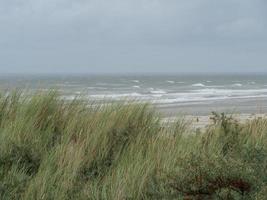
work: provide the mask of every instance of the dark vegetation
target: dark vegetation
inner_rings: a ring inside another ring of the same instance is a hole
[[[0,199],[4,200],[15,199],[33,200],[94,199],[193,199],[267,199],[267,119],[257,119],[241,124],[230,117],[220,114],[213,113],[213,124],[201,132],[193,130],[188,123],[180,119],[176,123],[162,124],[160,115],[155,112],[149,105],[135,103],[98,106],[78,98],[70,102],[63,99],[54,91],[28,96],[17,91],[0,97]]]

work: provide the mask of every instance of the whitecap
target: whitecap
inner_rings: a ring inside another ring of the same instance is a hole
[[[115,94],[101,94],[93,95],[89,95],[90,97],[100,99],[98,98],[102,99],[107,98],[114,99],[126,97],[140,97],[143,95],[139,93],[137,93],[133,92],[135,93],[131,93]]]
[[[139,88],[141,87],[137,85],[135,85],[131,87],[135,88]]]
[[[166,94],[167,92],[163,90],[152,90],[154,91],[150,91],[150,93],[155,94]]]
[[[165,82],[172,84],[174,84],[176,82],[168,80]]]
[[[195,83],[197,84],[192,84],[193,87],[205,87],[205,85],[201,83]]]
[[[139,83],[141,81],[137,80],[132,80],[132,82]]]
[[[243,85],[239,83],[235,83],[237,84],[233,84],[232,86],[237,87],[242,87]]]

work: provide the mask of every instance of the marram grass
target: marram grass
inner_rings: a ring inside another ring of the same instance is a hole
[[[43,93],[39,92],[29,96],[18,91],[0,96],[0,200],[14,199],[33,200],[56,200],[75,199],[79,200],[96,199],[102,200],[109,199],[119,200],[132,199],[266,199],[267,193],[267,119],[256,119],[245,124],[240,124],[231,118],[214,113],[213,124],[200,133],[192,131],[189,125],[182,120],[166,125],[162,124],[160,115],[149,105],[136,103],[118,104],[99,106],[78,98],[72,101],[63,100],[56,91],[52,91]]]

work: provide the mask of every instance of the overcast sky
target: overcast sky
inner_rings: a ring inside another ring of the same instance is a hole
[[[267,72],[267,0],[262,0],[0,0],[0,73],[7,73],[95,73],[156,73],[163,72],[167,73],[214,72]]]

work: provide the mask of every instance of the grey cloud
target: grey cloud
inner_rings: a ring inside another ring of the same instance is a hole
[[[267,62],[265,58],[267,37],[267,3],[263,0],[227,0],[223,1],[215,0],[78,0],[74,1],[68,0],[0,0],[0,71],[4,72],[13,71],[18,72],[23,71],[46,72],[110,72],[123,71],[127,72],[160,71],[167,69],[171,72],[188,71],[220,71],[223,65],[225,71],[244,69],[246,71],[267,71]]]

